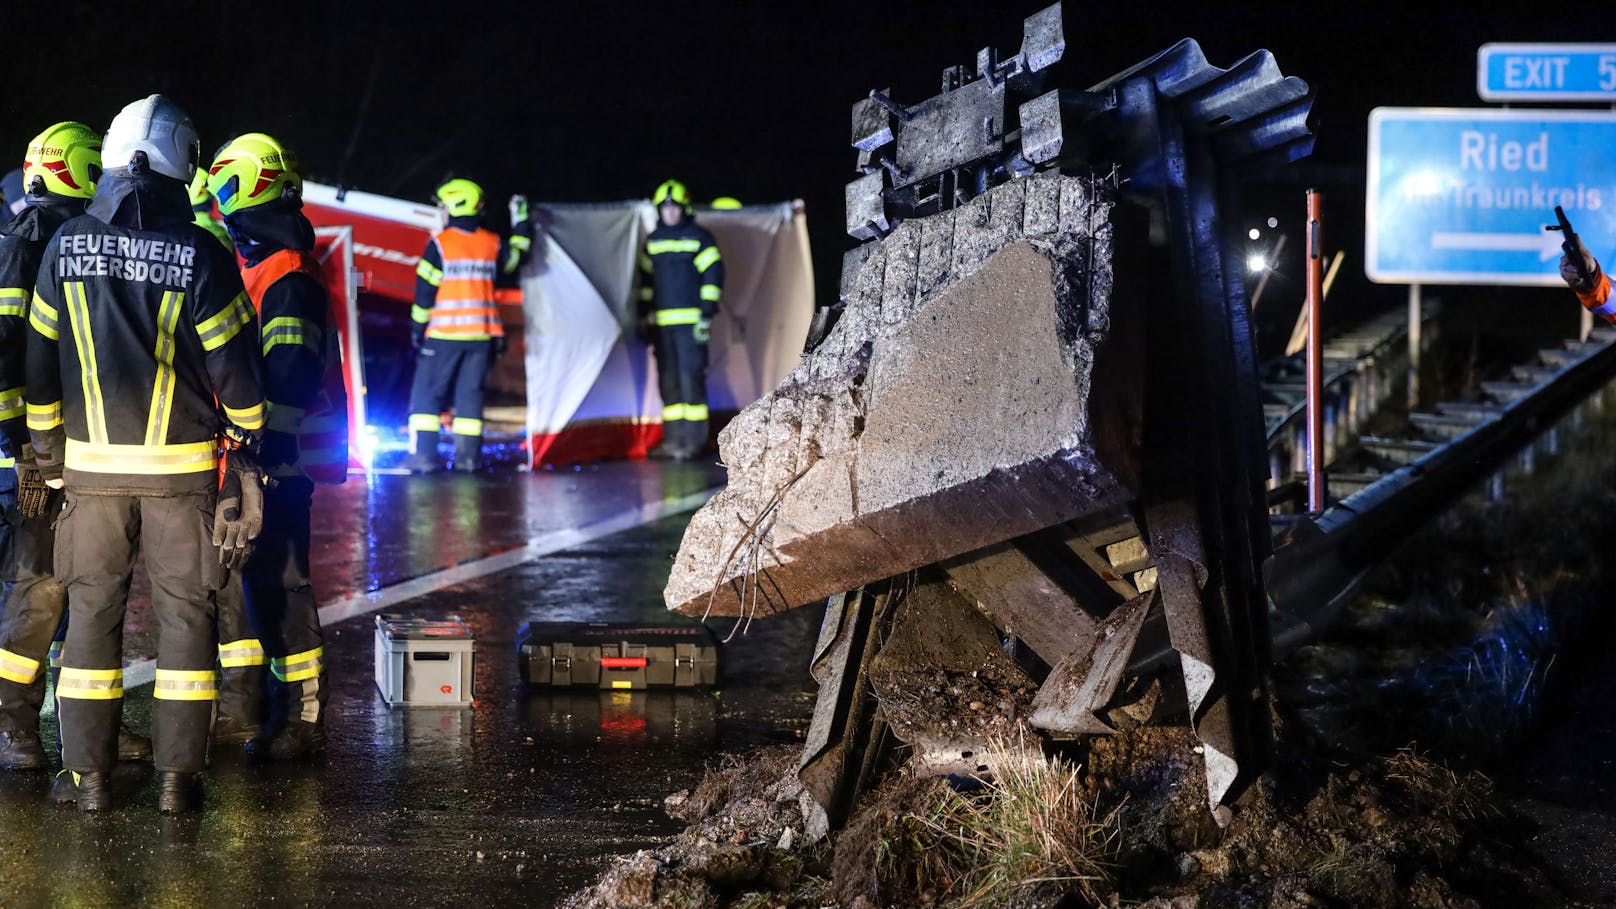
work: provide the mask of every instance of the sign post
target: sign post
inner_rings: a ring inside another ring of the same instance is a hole
[[[1366,210],[1366,275],[1376,283],[1558,286],[1559,234],[1543,230],[1558,204],[1572,217],[1584,242],[1597,257],[1616,260],[1616,112],[1594,111],[1403,108],[1377,108],[1370,116]]]

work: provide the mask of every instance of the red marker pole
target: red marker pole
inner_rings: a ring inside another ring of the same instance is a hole
[[[1306,266],[1307,354],[1306,358],[1308,507],[1310,513],[1319,514],[1326,508],[1326,493],[1324,471],[1323,374],[1323,350],[1321,326],[1322,274],[1321,195],[1310,188],[1307,192]]]

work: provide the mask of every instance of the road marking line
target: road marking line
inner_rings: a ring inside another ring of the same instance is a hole
[[[370,591],[345,596],[320,607],[319,612],[322,627],[327,626],[518,566],[545,556],[668,517],[696,510],[723,487],[713,487],[689,495],[647,504],[580,527],[562,529],[542,534],[522,546],[476,559]],[[124,673],[125,689],[154,683],[156,667],[155,658],[127,664]]]

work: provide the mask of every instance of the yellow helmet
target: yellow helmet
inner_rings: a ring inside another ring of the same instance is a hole
[[[710,207],[714,210],[738,210],[743,207],[742,203],[736,198],[728,196],[722,196],[712,200]]]
[[[208,190],[208,172],[199,167],[189,187],[189,195],[193,210],[212,212],[212,198]]]
[[[233,139],[220,149],[208,173],[206,188],[218,201],[219,212],[223,216],[283,198],[299,198],[302,191],[296,156],[273,138],[263,133],[248,133]]]
[[[27,192],[46,192],[77,198],[90,198],[102,173],[101,136],[85,124],[73,121],[65,121],[50,126],[29,143],[24,163],[23,184]]]
[[[653,205],[659,206],[669,201],[688,208],[690,204],[689,194],[684,184],[676,180],[670,179],[659,185],[652,196]]]
[[[435,201],[444,207],[451,218],[479,214],[484,206],[484,191],[476,182],[461,178],[449,180],[438,187],[434,194]]]

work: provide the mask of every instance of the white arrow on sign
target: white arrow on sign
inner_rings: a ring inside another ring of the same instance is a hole
[[[1444,232],[1433,232],[1431,236],[1431,248],[1436,249],[1466,250],[1496,252],[1536,252],[1542,262],[1560,256],[1562,238],[1559,233],[1544,230],[1534,233]]]

